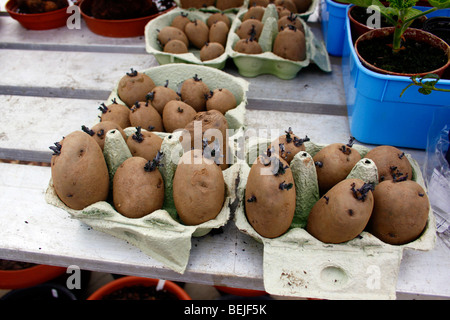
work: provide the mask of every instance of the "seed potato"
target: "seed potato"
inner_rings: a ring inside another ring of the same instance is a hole
[[[247,38],[249,39],[241,39],[236,42],[234,49],[235,51],[246,54],[258,54],[262,53],[262,49],[259,43],[255,40],[251,38]]]
[[[157,155],[161,148],[161,145],[163,141],[158,135],[149,131],[142,131],[141,127],[137,127],[135,133],[129,136],[126,140],[127,145],[130,151],[132,156],[137,157],[141,157],[149,161],[154,159]]]
[[[170,26],[164,26],[158,33],[157,38],[163,48],[170,40],[172,40],[176,39],[182,41],[186,46],[187,48],[189,45],[189,41],[186,34],[178,28]]]
[[[180,0],[181,9],[182,8],[196,8],[198,9],[210,6],[214,6],[215,4],[215,0]]]
[[[186,125],[192,121],[197,113],[192,107],[181,101],[173,100],[168,102],[164,108],[162,117],[165,130],[170,133],[174,132],[175,130],[184,128]]]
[[[200,51],[200,57],[201,61],[207,61],[215,59],[221,56],[225,51],[224,47],[221,43],[217,42],[209,42],[204,45]]]
[[[229,17],[223,13],[221,12],[217,12],[210,15],[207,20],[207,24],[209,28],[216,22],[220,21],[224,22],[227,26],[229,29],[231,26],[231,21]]]
[[[181,12],[180,15],[176,16],[172,21],[170,26],[175,27],[179,29],[184,32],[185,25],[189,22],[190,22],[190,18],[189,20],[188,16],[190,14]]]
[[[280,157],[284,160],[289,164],[297,153],[301,151],[305,151],[305,147],[304,142],[311,140],[307,137],[303,138],[299,138],[297,135],[293,134],[292,130],[290,127],[286,132],[286,134],[281,136],[276,140],[272,143],[271,147],[278,151]]]
[[[202,154],[202,150],[196,149],[187,152],[181,157],[174,175],[173,184],[173,198],[178,215],[184,224],[189,225],[197,225],[215,218],[222,209],[225,198],[225,184],[222,171],[211,159],[204,158]]]
[[[202,81],[203,80],[196,75],[192,78],[186,79],[182,84],[180,90],[181,97],[182,101],[188,104],[193,107],[196,112],[204,111],[206,108],[206,97],[209,93],[209,89],[207,85]]]
[[[391,180],[395,178],[404,177],[408,179],[412,179],[412,167],[409,161],[403,152],[397,148],[392,146],[382,145],[384,146],[378,146],[369,151],[366,155],[365,158],[371,159],[374,162],[378,169],[379,181],[387,180]]]
[[[131,126],[138,127],[151,131],[163,132],[164,130],[163,124],[161,116],[157,110],[153,107],[149,101],[145,102],[137,102],[131,109],[130,120]]]
[[[244,21],[243,21],[240,26],[236,29],[236,33],[239,37],[241,39],[245,39],[250,38],[252,34],[253,36],[254,34],[253,39],[258,40],[263,28],[263,23],[260,21],[256,19],[248,19]]]
[[[206,42],[208,42],[209,38],[209,29],[207,25],[202,21],[198,19],[196,19],[186,24],[185,29],[185,33],[190,43],[198,49],[201,49]]]
[[[306,42],[304,33],[293,26],[289,25],[289,26],[278,33],[275,39],[273,47],[273,53],[285,59],[296,61],[302,61],[306,59]]]
[[[222,11],[227,9],[240,7],[241,6],[244,4],[244,0],[217,0],[215,5],[217,9],[222,10]]]
[[[114,206],[119,213],[129,218],[140,218],[162,208],[164,197],[164,182],[162,176],[157,167],[151,166],[151,162],[141,157],[131,157],[124,161],[118,168],[113,179],[113,198]]]
[[[54,153],[51,159],[51,171],[53,184],[58,197],[69,207],[76,210],[80,210],[96,202],[106,200],[109,192],[109,175],[107,166],[101,149],[97,142],[90,135],[80,131],[74,131],[68,135],[54,147],[51,147]]]
[[[164,52],[168,53],[179,54],[188,53],[188,47],[183,41],[176,39],[172,39],[174,40],[170,40],[164,45],[163,50]]]
[[[351,147],[352,143],[346,145],[341,143],[335,143],[326,146],[319,151],[313,158],[316,165],[316,167],[319,189],[321,194],[325,193],[340,181],[344,180],[358,161],[361,160],[361,157],[357,150],[356,150]]]
[[[130,109],[126,106],[121,104],[113,103],[109,105],[101,104],[98,110],[101,110],[100,121],[111,121],[115,123],[122,128],[126,128],[130,126],[130,122],[129,118],[130,114]]]
[[[359,235],[365,228],[370,218],[374,203],[374,196],[371,190],[373,185],[365,184],[361,179],[345,179],[334,186],[323,196],[318,200],[311,210],[308,219],[306,229],[312,236],[325,243],[342,243],[353,239]]]
[[[417,239],[422,233],[426,226],[430,208],[429,200],[427,195],[423,188],[415,181],[408,180],[397,182],[393,180],[386,180],[381,182],[375,187],[374,194],[375,203],[372,215],[368,225],[368,231],[385,243],[396,245],[406,244]]]
[[[151,78],[147,75],[143,73],[138,72],[132,69],[130,73],[126,73],[126,75],[121,78],[118,85],[118,96],[128,107],[132,107],[136,101],[145,101],[146,94],[149,92],[155,87],[155,84]]]
[[[217,22],[213,24],[210,28],[209,33],[209,42],[217,42],[221,44],[224,48],[226,45],[229,28],[223,21],[217,21]]]
[[[267,238],[275,238],[285,233],[291,225],[295,211],[296,199],[295,184],[291,170],[285,161],[275,156],[271,158],[271,162],[266,167],[267,158],[260,156],[255,160],[250,170],[245,191],[245,213],[248,221],[258,234]],[[283,173],[278,173],[278,160]],[[277,175],[272,172],[273,167]]]
[[[224,114],[228,111],[232,109],[236,108],[237,104],[236,99],[231,91],[225,88],[217,88],[210,92],[206,102],[206,108],[209,112],[209,110],[217,110]]]
[[[151,103],[154,108],[158,111],[160,115],[162,115],[164,107],[167,103],[168,102],[172,100],[181,100],[181,99],[176,91],[168,87],[168,81],[166,81],[166,84],[162,86],[157,86],[150,92],[148,96]]]

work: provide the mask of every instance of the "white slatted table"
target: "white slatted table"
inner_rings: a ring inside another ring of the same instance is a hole
[[[67,133],[93,123],[98,113],[97,106],[106,99],[117,80],[131,68],[141,70],[157,65],[156,60],[145,52],[143,38],[114,39],[94,35],[83,22],[81,30],[58,29],[45,31],[27,31],[4,12],[4,0],[0,4],[0,66],[2,73],[0,80],[0,159],[49,162],[51,154],[48,147]],[[238,231],[232,222],[228,223],[223,233],[192,240],[191,257],[185,274],[175,273],[128,243],[92,229],[77,220],[72,219],[69,214],[46,203],[44,193],[50,178],[50,168],[46,167],[4,163],[0,163],[0,258],[63,266],[76,265],[83,269],[89,270],[159,278],[212,285],[220,285],[263,290],[262,269],[262,245]],[[307,135],[316,142],[326,144],[346,140],[350,137],[341,73],[340,59],[331,57],[333,72],[327,75],[313,65],[301,71],[295,79],[287,81],[270,76],[262,76],[248,80],[250,84],[247,118],[249,128],[286,130],[290,125],[300,136]],[[397,292],[431,296],[450,297],[450,251],[438,237],[436,248],[428,252],[405,251],[401,265],[397,286]],[[423,165],[425,152],[420,150],[406,150]],[[234,75],[240,76],[231,61],[224,70]],[[312,23],[314,32],[320,37],[320,27]]]

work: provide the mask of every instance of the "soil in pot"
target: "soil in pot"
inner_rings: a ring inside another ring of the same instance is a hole
[[[381,69],[399,73],[416,74],[438,69],[445,65],[448,61],[448,57],[440,48],[432,47],[428,44],[423,42],[419,42],[408,38],[403,43],[404,48],[399,52],[394,54],[390,46],[393,40],[393,35],[383,37],[374,38],[369,41],[362,41],[358,43],[357,49],[360,55],[369,63]]]
[[[168,291],[164,290],[156,290],[156,287],[152,286],[137,285],[133,285],[119,289],[109,294],[102,297],[102,300],[178,300],[177,296]]]

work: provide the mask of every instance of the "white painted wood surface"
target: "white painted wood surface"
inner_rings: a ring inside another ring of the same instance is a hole
[[[48,147],[67,133],[94,122],[98,113],[97,106],[106,99],[115,83],[129,68],[144,69],[157,65],[156,59],[145,53],[143,38],[117,39],[98,36],[89,31],[83,21],[81,30],[58,29],[45,31],[30,31],[23,28],[2,11],[0,15],[0,66],[2,73],[0,80],[0,158],[41,161],[48,161],[51,153]],[[206,284],[224,285],[262,290],[262,245],[238,231],[231,221],[222,234],[210,235],[193,240],[190,260],[185,274],[181,275],[171,271],[130,244],[92,229],[77,220],[72,219],[69,214],[45,203],[44,193],[50,178],[50,168],[0,163],[0,258],[66,266],[74,264],[89,270],[135,275]],[[313,65],[302,71],[294,80],[286,81],[270,76],[261,76],[250,80],[249,103],[247,114],[248,127],[256,129],[278,129],[282,131],[290,127],[301,136],[307,135],[316,142],[325,144],[348,140],[349,132],[339,58],[331,58],[333,73],[325,74]],[[429,252],[404,251],[396,290],[401,293],[450,297],[450,261],[449,248],[438,238],[436,248]],[[421,150],[407,150],[422,166],[426,153]],[[230,62],[224,70],[238,76],[236,69]],[[4,10],[5,0],[0,0],[0,10]],[[314,31],[320,34],[320,28],[316,25]]]

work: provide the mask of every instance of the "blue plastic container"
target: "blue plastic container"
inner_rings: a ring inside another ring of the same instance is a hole
[[[335,2],[331,0],[321,0],[321,19],[322,31],[326,47],[329,54],[336,56],[342,56],[343,49],[345,36],[345,23],[347,12],[347,7],[350,5]]]
[[[361,64],[355,52],[352,40],[349,19],[346,19],[345,28],[345,37],[342,61],[342,69],[350,129],[351,134],[360,142],[379,145],[385,144],[400,147],[426,149],[428,131],[432,122],[435,111],[439,109],[442,115],[450,119],[450,92],[433,92],[429,95],[424,95],[418,92],[418,87],[410,87],[400,98],[400,93],[411,81],[409,77],[385,75],[370,71]],[[450,80],[440,79],[438,87],[450,89]]]

